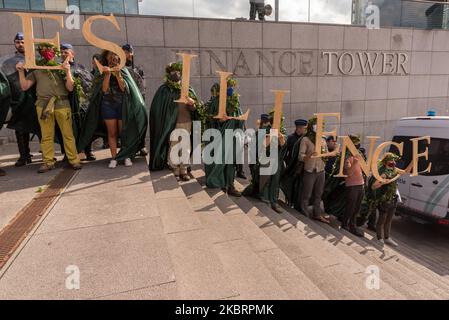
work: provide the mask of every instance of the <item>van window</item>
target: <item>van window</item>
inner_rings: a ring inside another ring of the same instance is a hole
[[[430,161],[432,163],[431,172],[422,175],[429,176],[434,176],[449,175],[449,139],[431,138],[431,143],[429,147],[429,161],[426,161],[425,158],[420,158],[418,164],[419,171],[424,171],[428,166]],[[413,145],[410,140],[416,137],[399,136],[395,136],[392,141],[399,143],[404,142],[404,152],[402,158],[397,162],[397,166],[402,169],[404,169],[409,165],[412,160]],[[419,153],[424,152],[427,145],[427,141],[420,141],[418,147]],[[398,151],[396,147],[392,146],[389,151],[398,154]]]

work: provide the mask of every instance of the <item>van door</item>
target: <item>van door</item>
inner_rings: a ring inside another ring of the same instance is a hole
[[[449,139],[432,138],[429,148],[429,162],[420,157],[419,166],[419,171],[424,171],[428,166],[430,161],[432,165],[430,173],[423,174],[416,177],[409,177],[410,185],[409,202],[409,206],[414,209],[420,211],[424,214],[436,218],[445,218],[448,212],[449,196]],[[424,152],[428,142],[421,141],[419,147],[419,153]]]

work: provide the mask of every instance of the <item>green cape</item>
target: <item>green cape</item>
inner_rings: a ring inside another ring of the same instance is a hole
[[[134,81],[126,68],[122,68],[121,72],[126,84],[126,88],[123,103],[122,115],[123,129],[121,133],[121,147],[120,152],[116,155],[116,160],[120,161],[129,158],[134,158],[138,150],[147,128],[147,120],[148,116],[144,101]],[[92,142],[92,138],[97,135],[103,135],[97,130],[103,126],[103,121],[101,117],[102,87],[102,82],[103,76],[99,76],[94,81],[93,92],[91,96],[90,103],[82,125],[78,139],[77,146],[78,151],[81,152]]]
[[[322,198],[323,200],[325,211],[326,213],[339,217],[343,216],[346,206],[346,196],[345,179],[343,178],[335,177],[338,173],[340,166],[341,161],[341,157],[338,156],[334,164],[333,169],[331,174],[326,176],[325,186]]]
[[[221,132],[222,140],[222,164],[216,164],[216,163],[205,165],[206,183],[207,187],[212,188],[225,188],[233,186],[235,175],[235,166],[236,162],[235,157],[236,152],[235,151],[236,143],[234,142],[233,144],[234,164],[225,164],[225,148],[226,144],[225,139],[225,130],[229,129],[231,130],[244,129],[244,121],[241,121],[233,119],[221,122],[213,117],[218,115],[219,107],[219,96],[213,96],[206,105],[206,112],[207,116],[206,125],[206,129],[216,129]],[[242,114],[239,104],[236,109],[233,110],[231,114],[227,113],[228,116],[233,117],[237,117],[243,115]],[[230,109],[229,100],[227,104],[227,109]]]
[[[302,173],[298,174],[299,163],[298,159],[300,146],[302,139],[302,137],[298,139],[298,140],[293,147],[289,160],[283,173],[281,178],[280,187],[284,194],[285,195],[287,204],[299,210],[300,206],[299,199],[300,201],[300,192],[302,184]]]
[[[261,179],[260,171],[261,163],[257,160],[256,164],[250,166],[251,172],[251,183],[247,186],[243,192],[243,196],[249,196],[257,198],[263,201],[268,202],[272,204],[277,203],[279,197],[280,181],[281,175],[284,169],[284,164],[283,160],[287,151],[287,146],[286,144],[283,146],[279,146],[278,155],[278,170],[274,175],[270,176],[264,176]],[[267,155],[269,152],[269,147],[267,147]],[[256,132],[256,138],[258,135]],[[261,182],[263,185],[261,188]],[[257,140],[257,145],[259,143]],[[258,151],[258,145],[257,148]]]
[[[150,112],[150,156],[149,169],[153,171],[158,170],[163,170],[167,165],[170,137],[171,132],[175,129],[178,112],[179,104],[174,101],[180,99],[180,90],[170,88],[165,82],[157,91],[152,102]],[[193,96],[194,100],[198,101],[196,94],[192,88],[190,88],[189,96]],[[192,120],[196,120],[196,112],[192,112]]]

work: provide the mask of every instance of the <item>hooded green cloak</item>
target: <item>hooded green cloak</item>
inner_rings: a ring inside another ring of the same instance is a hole
[[[300,197],[299,197],[302,184],[302,172],[299,172],[301,168],[301,165],[298,160],[299,156],[299,152],[300,146],[302,140],[302,136],[295,144],[291,152],[290,161],[286,163],[286,167],[283,173],[281,178],[280,187],[284,194],[286,198],[286,203],[291,206],[299,210],[299,204]]]
[[[280,183],[281,175],[284,169],[284,162],[283,160],[287,151],[287,143],[282,146],[278,146],[278,155],[277,159],[278,163],[278,167],[276,173],[270,176],[260,176],[260,169],[262,165],[259,161],[258,153],[256,164],[250,165],[251,175],[251,179],[250,183],[243,192],[243,196],[249,196],[257,198],[265,202],[268,202],[272,204],[277,203],[279,197]],[[256,140],[257,150],[259,150],[258,132],[256,132]],[[270,156],[270,148],[268,145],[266,151],[267,156]],[[257,130],[265,130],[268,134],[270,131],[270,127]],[[282,128],[280,132],[284,132]]]
[[[134,158],[139,148],[140,143],[144,136],[147,128],[147,112],[143,98],[134,81],[126,68],[124,68],[120,71],[126,85],[122,108],[122,115],[123,129],[121,133],[121,147],[120,152],[116,155],[116,160],[120,161],[129,158]],[[101,104],[103,95],[102,90],[102,84],[103,76],[98,76],[94,81],[93,91],[90,99],[90,103],[82,125],[78,139],[77,148],[80,153],[91,143],[94,136],[103,135],[97,130],[104,126],[101,114]]]
[[[214,163],[205,165],[206,183],[207,187],[212,188],[225,188],[232,187],[235,179],[235,163],[231,164],[226,164],[225,158],[226,154],[225,147],[226,147],[225,132],[228,129],[233,130],[240,129],[244,130],[244,121],[232,119],[225,121],[221,121],[213,118],[218,115],[219,107],[219,95],[216,94],[219,92],[219,87],[216,83],[212,89],[215,93],[208,102],[205,107],[205,111],[207,115],[206,120],[206,129],[216,129],[220,131],[222,139],[222,163],[218,164]],[[228,97],[227,102],[227,115],[231,117],[238,117],[242,115],[238,99],[238,96],[235,92],[232,97]],[[234,163],[236,162],[235,157],[236,153],[235,150],[236,144],[234,140],[232,144],[233,148]]]
[[[178,113],[179,104],[174,101],[180,99],[180,90],[170,86],[165,82],[157,91],[152,102],[150,112],[150,158],[149,169],[153,171],[158,170],[163,170],[167,165],[171,131],[175,130]],[[189,91],[189,96],[197,102],[199,100],[194,90],[191,87]],[[192,121],[197,118],[195,110],[192,114]]]

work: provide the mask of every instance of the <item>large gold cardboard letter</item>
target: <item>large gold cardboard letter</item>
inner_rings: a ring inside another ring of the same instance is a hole
[[[182,83],[180,99],[174,102],[187,104],[187,98],[189,94],[190,79],[191,63],[192,58],[197,57],[197,55],[193,55],[185,53],[178,53],[176,54],[182,56],[183,63],[182,74]]]
[[[41,18],[52,19],[58,22],[62,28],[64,27],[63,16],[50,15],[46,14],[32,13],[20,13],[13,13],[21,17],[22,22],[22,26],[24,34],[25,50],[25,63],[24,68],[29,69],[63,69],[62,66],[37,66],[35,59],[35,43],[50,43],[59,48],[60,46],[59,33],[58,31],[53,39],[34,39],[33,22],[33,18]]]
[[[418,161],[420,157],[425,157],[426,160],[428,160],[428,147],[426,147],[426,151],[422,153],[418,153],[419,151],[418,149],[419,141],[424,140],[426,140],[430,146],[431,140],[430,136],[426,136],[424,137],[410,139],[413,145],[413,170],[411,176],[414,177],[419,175],[417,174],[423,173],[430,172],[432,164],[430,163],[426,170],[422,171],[423,172],[418,172]]]
[[[318,154],[315,156],[313,156],[313,158],[317,158],[331,156],[333,155],[333,153],[329,153],[325,154],[322,153],[322,141],[321,137],[323,137],[323,135],[329,136],[333,136],[335,139],[337,136],[337,128],[330,132],[324,132],[324,118],[327,117],[336,117],[340,122],[340,113],[319,113],[314,115],[317,117],[317,129],[316,136],[317,138],[315,144],[315,152]],[[337,152],[339,148],[340,147],[337,147]]]
[[[281,120],[283,108],[283,102],[285,94],[290,92],[291,91],[283,90],[271,90],[271,92],[275,93],[275,94],[274,116],[272,129],[275,130],[279,130],[281,126]]]
[[[376,141],[381,137],[375,136],[370,136],[366,137],[370,140],[370,145],[367,162],[363,157],[357,149],[353,143],[349,136],[340,136],[339,138],[343,139],[343,144],[341,154],[341,158],[339,174],[335,177],[348,177],[344,175],[344,171],[345,157],[347,148],[353,156],[359,155],[359,161],[362,169],[366,176],[371,176],[371,167],[373,156]]]
[[[247,121],[247,120],[249,116],[250,110],[246,110],[248,111],[243,115],[239,117],[228,117],[227,114],[226,110],[227,98],[227,80],[230,75],[233,73],[221,71],[215,71],[219,74],[220,78],[220,83],[219,104],[219,110],[218,115],[213,118],[218,119],[234,119],[243,121]]]
[[[120,63],[118,67],[121,69],[125,66],[126,62],[126,56],[124,52],[121,47],[116,44],[112,42],[101,39],[94,35],[91,30],[92,25],[95,20],[106,20],[112,23],[117,30],[120,31],[120,28],[116,19],[112,13],[110,16],[106,16],[98,15],[89,17],[85,22],[83,26],[82,31],[84,38],[91,44],[99,48],[110,51],[118,55],[120,59]],[[104,72],[103,71],[103,67],[96,61],[100,73]]]
[[[395,181],[400,178],[400,177],[399,173],[395,178],[388,180],[389,179],[384,179],[380,176],[378,168],[378,161],[379,161],[381,157],[381,153],[386,147],[391,146],[396,146],[399,151],[399,153],[402,157],[403,153],[404,144],[403,142],[399,144],[395,142],[390,141],[382,143],[378,146],[374,154],[372,164],[372,169],[373,175],[375,178],[377,180],[387,184]]]

